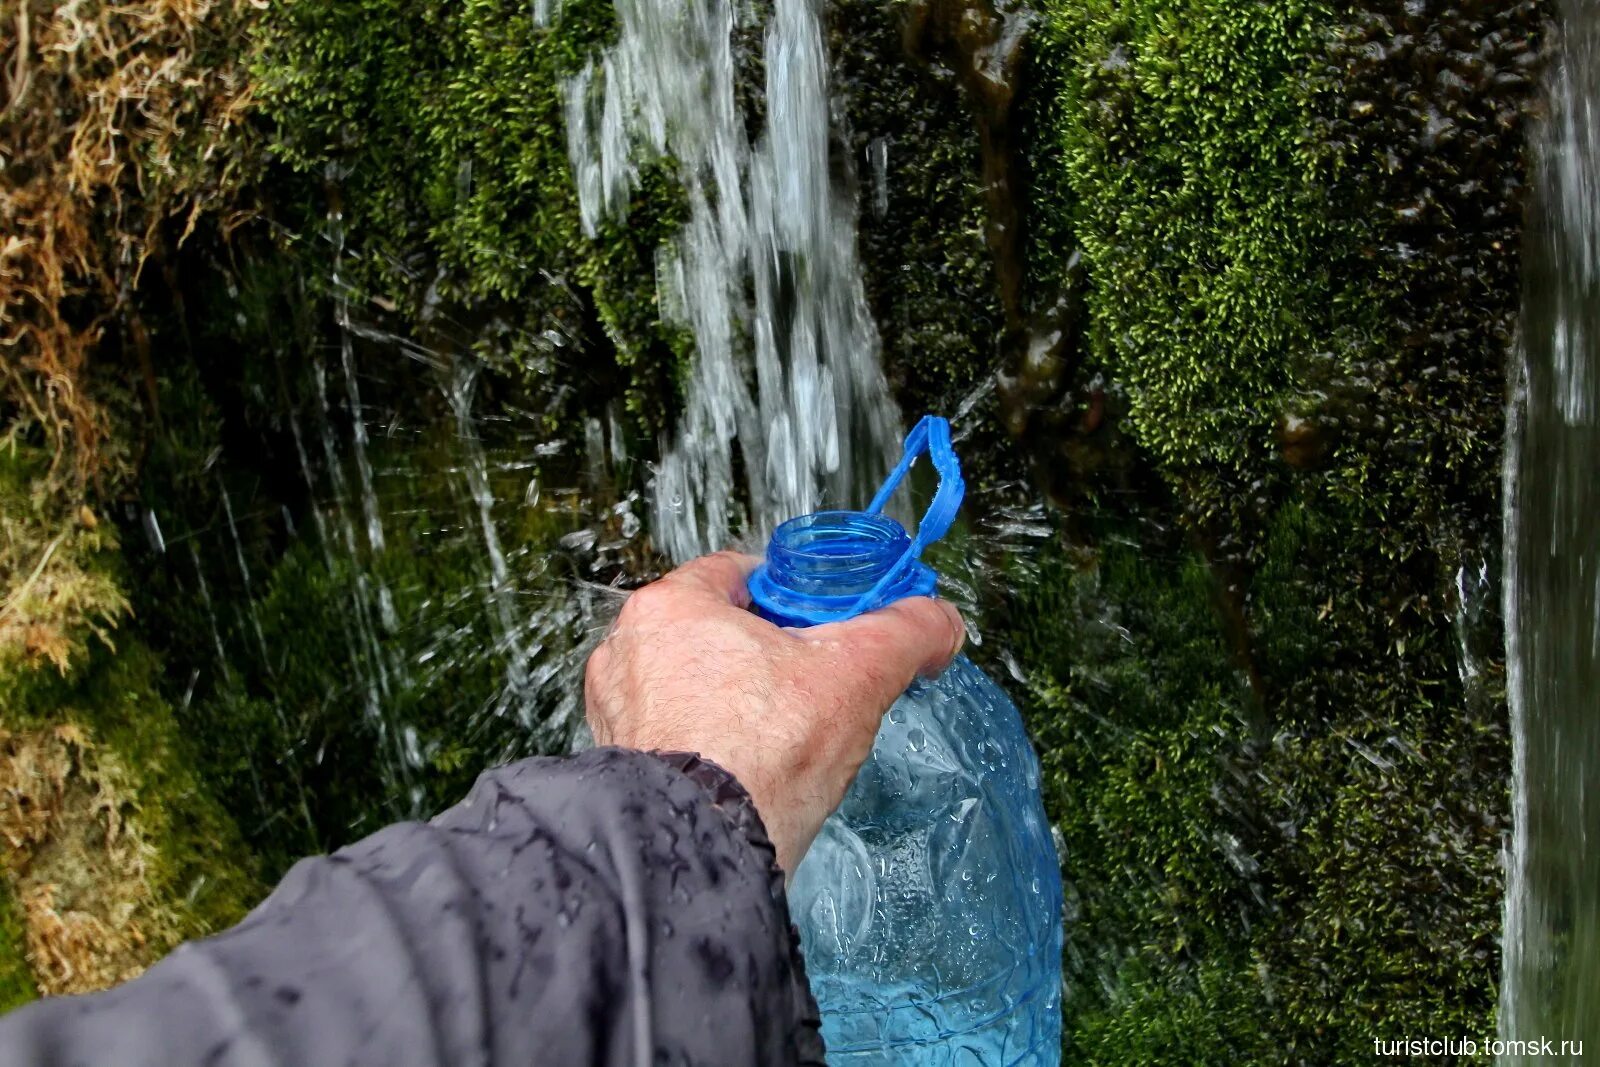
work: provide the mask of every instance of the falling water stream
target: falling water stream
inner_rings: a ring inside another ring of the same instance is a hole
[[[765,128],[752,146],[736,94],[735,30],[754,22],[754,6],[736,0],[617,0],[619,40],[566,86],[570,154],[586,229],[623,214],[643,164],[673,158],[690,209],[681,234],[658,254],[658,286],[664,316],[692,332],[696,352],[677,438],[664,444],[654,484],[654,541],[670,557],[679,561],[725,544],[732,534],[763,536],[784,519],[828,503],[851,505],[888,469],[899,442],[899,418],[881,373],[878,336],[868,311],[857,253],[854,197],[835,184],[830,159],[829,67],[820,24],[820,0],[776,0],[765,28]],[[740,516],[735,504],[741,467],[749,512]]]
[[[1506,465],[1506,608],[1508,679],[1514,746],[1513,812],[1515,827],[1508,874],[1500,1016],[1501,1038],[1518,1042],[1581,1040],[1590,1053],[1600,1048],[1600,6],[1592,0],[1563,0],[1564,49],[1550,79],[1550,114],[1537,140],[1537,184],[1526,243],[1524,305]],[[1512,1053],[1500,1058],[1505,1065],[1552,1062],[1551,1056]]]

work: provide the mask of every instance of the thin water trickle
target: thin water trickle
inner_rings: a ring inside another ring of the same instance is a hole
[[[734,93],[739,64],[733,35],[755,24],[755,7],[730,0],[617,0],[618,42],[566,85],[569,149],[584,225],[592,233],[601,219],[622,217],[643,162],[673,158],[690,208],[681,233],[658,253],[658,287],[664,317],[687,328],[695,339],[695,358],[677,438],[664,444],[654,480],[654,538],[659,548],[678,561],[727,544],[731,536],[765,537],[778,522],[829,503],[850,504],[889,467],[897,450],[899,418],[880,370],[878,337],[867,308],[856,248],[856,205],[831,175],[828,65],[816,0],[776,0],[765,27],[765,128],[752,146]],[[741,469],[748,512],[737,504]]]
[[[351,449],[358,475],[366,533],[371,551],[381,553],[385,546],[383,528],[374,491],[365,414],[361,401],[354,360],[354,337],[350,321],[350,292],[342,277],[345,249],[343,220],[334,215],[330,222],[335,252],[333,264],[333,283],[339,339],[340,363],[348,408],[351,418]]]
[[[226,485],[219,477],[218,483],[229,535],[244,592],[244,611],[265,665],[270,672],[271,661],[255,604],[250,571],[239,535],[231,498]]]
[[[153,510],[146,508],[142,515],[142,523],[152,549],[157,554],[164,554],[167,548],[165,539],[158,518]]]
[[[457,438],[464,452],[462,469],[481,532],[491,575],[483,590],[486,610],[505,660],[505,684],[500,712],[512,711],[526,728],[532,726],[535,703],[527,670],[528,661],[539,652],[537,647],[523,647],[515,600],[516,590],[494,518],[495,499],[489,483],[488,467],[472,414],[472,398],[478,368],[468,360],[456,365],[447,391],[456,422]]]
[[[1500,1033],[1508,1042],[1582,1040],[1590,1049],[1600,1045],[1600,592],[1600,306],[1600,37],[1600,12],[1592,0],[1562,0],[1562,48],[1549,83],[1550,115],[1536,138],[1536,185],[1524,255],[1525,285],[1505,460],[1506,624],[1508,687],[1513,733],[1513,836],[1508,862],[1500,1012]],[[1507,1067],[1553,1060],[1511,1053],[1499,1059]],[[1580,1057],[1558,1054],[1557,1062],[1578,1062]]]
[[[213,646],[217,654],[219,671],[226,681],[231,677],[229,658],[222,640],[210,591],[201,562],[194,544],[190,541],[189,548],[191,560],[197,579],[197,586],[200,600],[206,614]]]

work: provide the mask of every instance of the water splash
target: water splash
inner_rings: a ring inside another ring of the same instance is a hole
[[[570,154],[585,230],[593,234],[603,219],[622,219],[644,164],[673,159],[689,205],[688,220],[675,240],[658,251],[658,286],[664,318],[690,330],[697,351],[676,439],[664,444],[652,489],[656,545],[677,561],[726,544],[732,534],[764,538],[777,522],[829,502],[853,504],[890,466],[900,438],[898,417],[880,370],[878,337],[867,308],[856,248],[855,203],[832,179],[828,64],[816,0],[776,0],[765,28],[765,127],[752,146],[736,96],[739,62],[734,33],[755,26],[754,7],[731,0],[616,0],[620,31],[617,43],[565,86]],[[737,504],[741,475],[748,511]]]

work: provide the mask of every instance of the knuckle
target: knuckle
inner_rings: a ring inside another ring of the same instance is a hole
[[[642,618],[649,618],[659,614],[671,597],[670,590],[659,581],[644,586],[630,593],[622,607],[619,618],[631,622],[636,622]]]
[[[899,602],[896,606],[907,622],[919,629],[934,630],[942,632],[949,630],[948,617],[936,601],[929,597],[914,597]]]
[[[954,645],[957,635],[957,625],[951,612],[939,602],[929,597],[919,597],[898,602],[895,607],[901,614],[904,622],[918,640],[940,651],[947,650]]]
[[[824,755],[821,745],[815,743],[815,739],[809,737],[789,747],[790,759],[789,773],[792,777],[803,778],[810,776],[823,762]]]
[[[601,644],[594,649],[589,656],[585,666],[584,680],[586,690],[593,690],[604,676],[609,657],[605,645]]]
[[[855,661],[862,668],[880,668],[885,661],[902,655],[906,645],[903,630],[891,623],[862,629],[854,642]]]
[[[744,572],[744,558],[742,554],[730,549],[723,549],[708,557],[718,568],[739,574]]]

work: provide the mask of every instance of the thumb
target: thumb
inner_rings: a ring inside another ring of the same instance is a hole
[[[918,676],[933,677],[943,670],[959,652],[965,640],[965,628],[959,611],[949,602],[928,597],[911,597],[848,620],[820,625],[794,632],[810,644],[835,650],[842,656],[845,674],[856,674],[866,685],[881,714]]]

